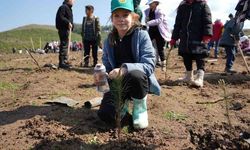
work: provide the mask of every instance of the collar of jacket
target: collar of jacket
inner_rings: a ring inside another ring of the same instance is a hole
[[[120,38],[119,37],[117,30],[116,31],[115,33],[112,33],[109,35],[112,36],[112,34],[114,34],[114,36],[110,38],[110,46],[114,47],[112,46],[117,43],[115,41]],[[125,36],[132,35],[130,34],[134,33],[135,30],[141,27],[142,26],[136,25],[135,25],[131,27],[128,31]]]

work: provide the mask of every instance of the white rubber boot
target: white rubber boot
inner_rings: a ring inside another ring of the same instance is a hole
[[[135,129],[143,129],[148,127],[148,118],[147,109],[147,105],[146,100],[147,102],[147,96],[146,96],[142,99],[138,99],[132,98],[133,100],[133,114],[132,112],[133,120],[133,125]]]
[[[194,71],[186,71],[186,74],[184,78],[180,78],[177,80],[187,83],[192,83],[194,81],[193,72]]]
[[[197,72],[197,76],[193,83],[193,85],[199,87],[203,87],[204,74],[205,74],[203,70],[198,70]]]

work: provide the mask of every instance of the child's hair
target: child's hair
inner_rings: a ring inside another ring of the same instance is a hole
[[[85,9],[90,11],[94,11],[94,7],[92,5],[88,5],[84,7],[86,8]]]
[[[112,47],[116,44],[116,40],[118,36],[118,32],[116,28],[113,26],[113,28],[108,37],[110,46]],[[133,12],[132,12],[134,24],[132,24],[134,25],[130,28],[133,29],[137,27],[142,27],[142,26],[139,20],[139,15]],[[111,16],[111,21],[112,19],[112,17],[113,13]]]
[[[158,2],[155,2],[157,6],[161,3]]]

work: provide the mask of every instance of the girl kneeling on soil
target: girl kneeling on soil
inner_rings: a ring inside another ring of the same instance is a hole
[[[203,82],[205,66],[204,58],[209,55],[208,50],[206,46],[212,35],[212,26],[211,13],[209,8],[205,0],[184,0],[178,8],[174,28],[172,35],[172,38],[170,42],[171,47],[173,47],[178,39],[180,39],[179,50],[179,55],[183,57],[184,64],[186,69],[186,77],[182,78],[181,80],[192,84],[198,87],[203,87]],[[195,60],[197,65],[197,76],[194,81],[193,73],[192,62],[193,60]]]
[[[118,77],[119,72],[123,76],[122,83],[122,99],[126,101],[121,113],[121,119],[128,113],[128,105],[127,107],[128,100],[133,100],[133,111],[132,115],[133,119],[133,124],[134,128],[138,129],[142,129],[148,127],[147,100],[147,95],[149,92],[160,96],[160,87],[154,75],[155,65],[156,60],[153,47],[148,33],[141,28],[138,21],[138,16],[134,12],[133,0],[111,0],[111,11],[112,13],[111,18],[113,26],[113,31],[109,35],[104,44],[102,61],[106,68],[110,81],[110,86],[112,83],[112,79]],[[112,92],[105,93],[99,110],[98,115],[100,119],[108,123],[115,123],[115,100]],[[112,87],[110,87],[110,91],[112,91]]]

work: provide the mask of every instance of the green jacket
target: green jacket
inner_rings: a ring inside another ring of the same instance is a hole
[[[94,15],[92,19],[95,19],[93,26],[94,26],[94,30],[96,38],[96,39],[98,46],[101,42],[101,28],[99,18],[95,16]],[[83,17],[82,28],[81,37],[82,35],[82,40],[84,41],[85,30],[86,22],[86,17]]]

